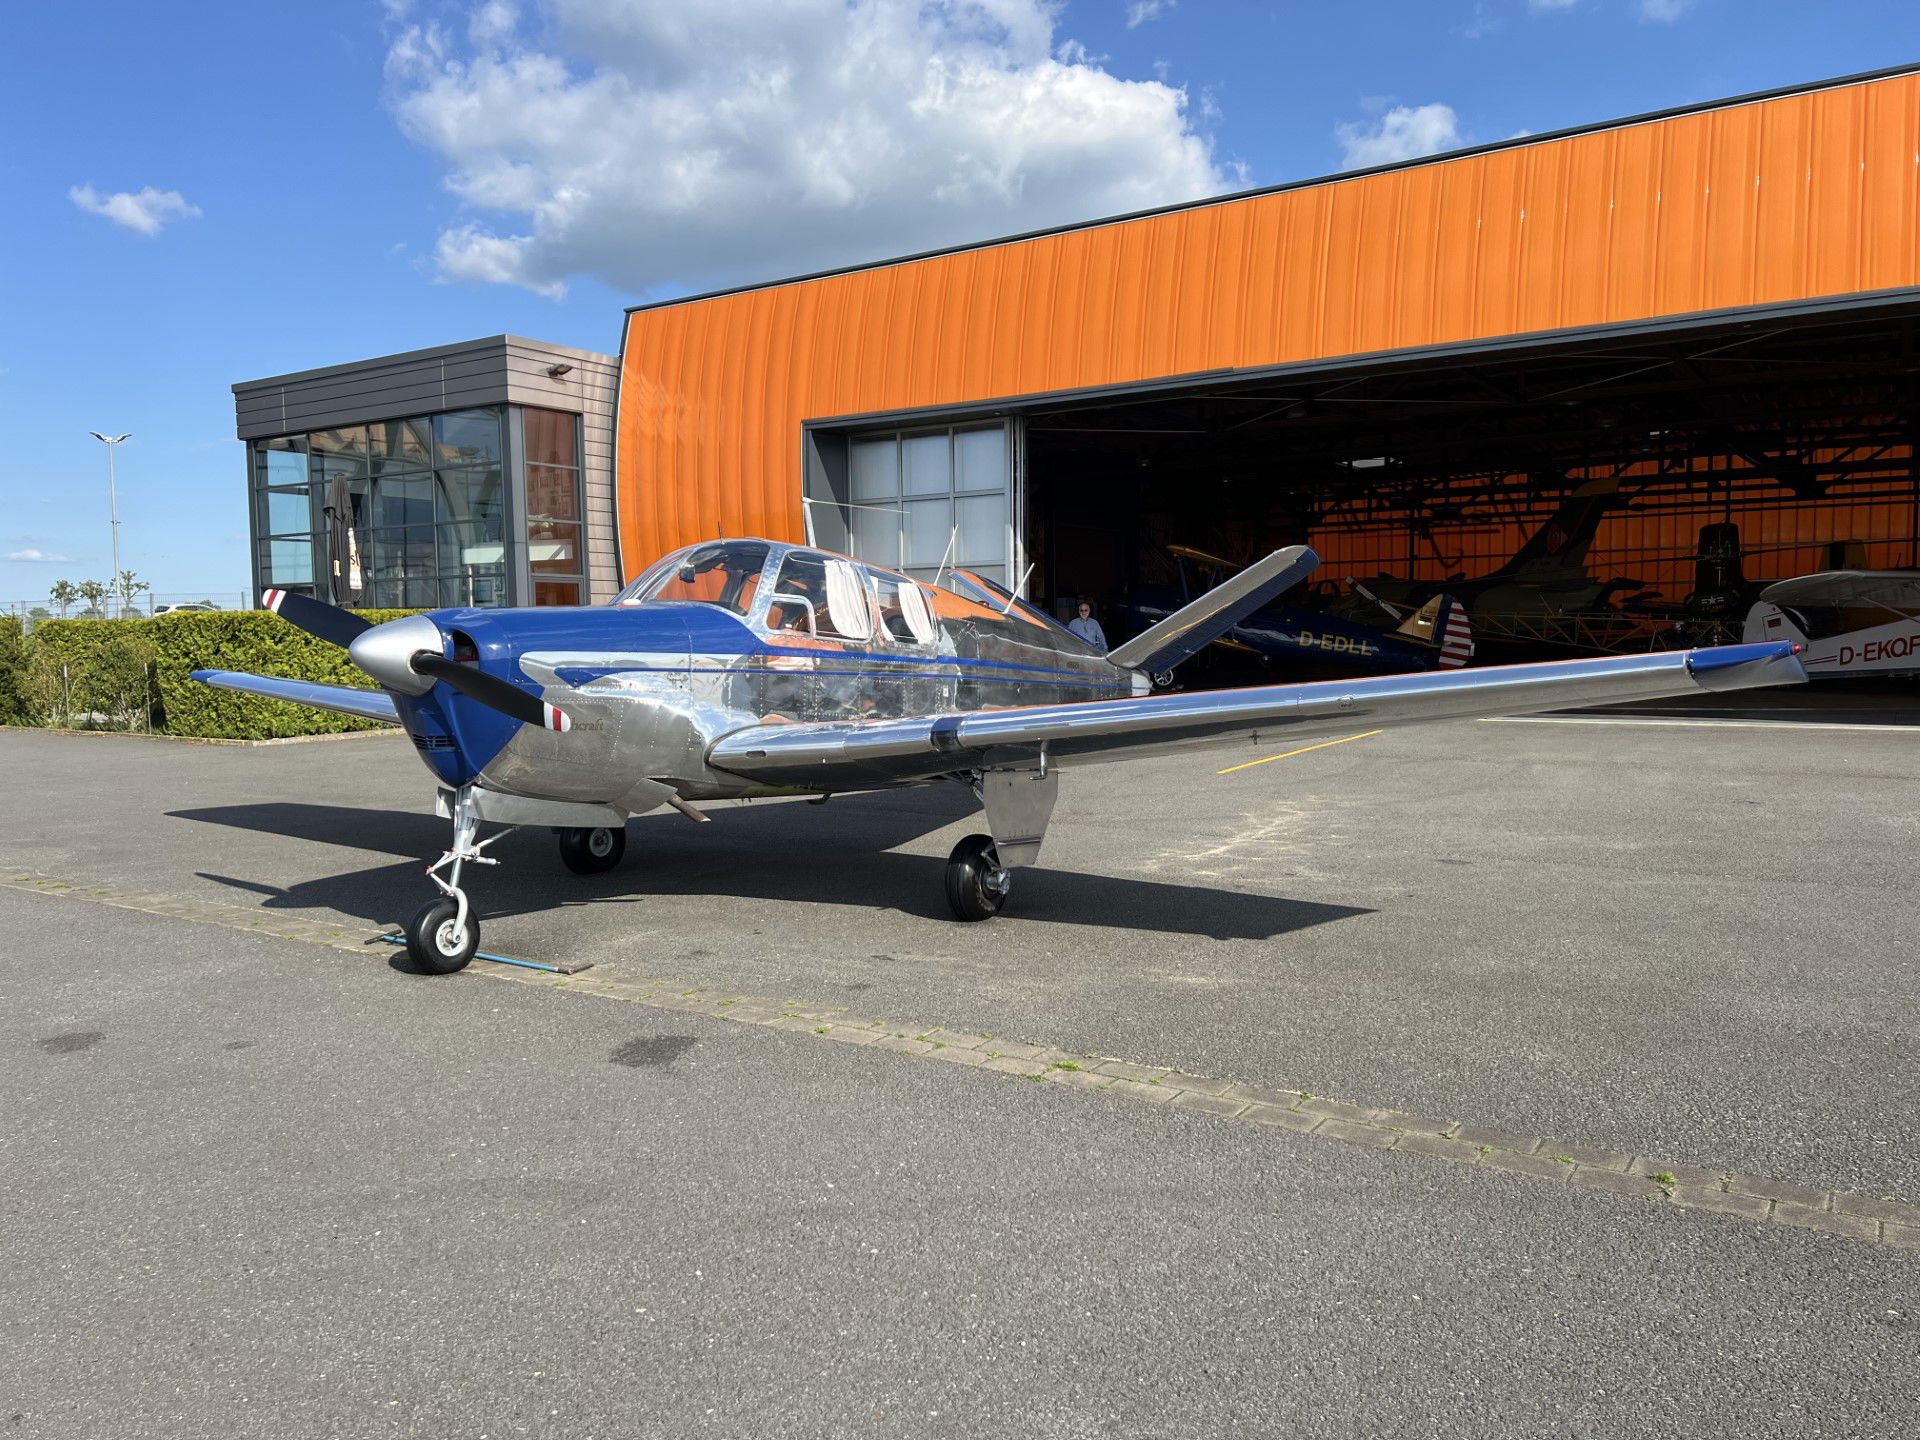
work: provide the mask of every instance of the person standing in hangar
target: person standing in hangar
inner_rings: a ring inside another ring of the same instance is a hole
[[[1083,598],[1078,603],[1075,617],[1068,622],[1068,630],[1103,653],[1111,649],[1099,621],[1093,617],[1091,600]]]

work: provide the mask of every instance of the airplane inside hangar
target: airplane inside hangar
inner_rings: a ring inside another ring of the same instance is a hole
[[[1920,421],[1920,361],[1912,306],[1891,306],[1818,316],[1648,329],[1646,333],[1363,367],[1329,367],[1246,384],[1207,383],[1077,399],[1022,415],[1029,591],[1064,618],[1087,595],[1121,632],[1149,617],[1135,614],[1134,597],[1192,585],[1193,551],[1242,565],[1282,543],[1310,543],[1324,558],[1304,609],[1391,633],[1428,594],[1448,593],[1462,602],[1480,661],[1646,651],[1736,640],[1769,584],[1822,571],[1897,571],[1920,567],[1920,477],[1913,458]],[[1241,683],[1275,669],[1351,669],[1354,641],[1301,618],[1303,631],[1329,648],[1217,645],[1192,683]]]

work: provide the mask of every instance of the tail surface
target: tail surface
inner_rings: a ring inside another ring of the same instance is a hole
[[[1619,481],[1617,477],[1603,477],[1583,483],[1566,498],[1546,523],[1527,540],[1511,559],[1488,577],[1524,578],[1535,570],[1557,574],[1568,571],[1584,571],[1586,556],[1603,518],[1618,503]]]
[[[1108,662],[1124,669],[1159,673],[1181,663],[1311,573],[1319,563],[1317,554],[1306,546],[1279,549],[1110,652]]]
[[[1450,595],[1442,594],[1435,596],[1393,630],[1393,634],[1419,644],[1433,646],[1438,650],[1437,664],[1441,668],[1455,668],[1465,665],[1475,652],[1466,609]]]

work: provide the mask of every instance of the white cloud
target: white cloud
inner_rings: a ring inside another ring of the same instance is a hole
[[[182,218],[199,218],[202,212],[176,191],[161,191],[149,186],[137,192],[119,192],[103,195],[89,184],[69,188],[69,199],[81,210],[106,217],[116,224],[149,236],[157,234],[171,220]]]
[[[1158,18],[1173,8],[1177,4],[1177,0],[1132,0],[1126,11],[1126,27],[1131,29]]]
[[[1394,106],[1384,112],[1372,127],[1347,122],[1336,127],[1335,137],[1343,147],[1344,168],[1365,168],[1414,158],[1456,148],[1464,143],[1455,111],[1448,105],[1435,103],[1416,107]]]
[[[512,283],[557,296],[571,277],[592,275],[627,291],[652,292],[788,274],[1200,197],[1228,188],[1180,88],[1112,75],[1070,40],[1055,42],[1052,0],[547,0],[538,22],[523,26],[496,0],[473,11],[465,45],[441,26],[411,26],[392,44],[387,63],[391,102],[403,131],[447,163],[447,184],[467,210],[438,237],[437,262],[445,278]]]
[[[49,553],[36,548],[26,548],[7,553],[4,557],[7,561],[27,563],[71,563],[68,557],[59,554]]]
[[[1639,12],[1642,19],[1650,22],[1673,23],[1680,19],[1691,6],[1693,0],[1640,0]]]

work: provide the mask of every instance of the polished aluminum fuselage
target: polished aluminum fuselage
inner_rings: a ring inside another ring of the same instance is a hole
[[[934,624],[923,640],[890,630],[875,599],[865,640],[775,628],[770,581],[743,614],[721,605],[686,601],[652,601],[569,612],[467,612],[439,618],[448,629],[472,634],[490,661],[507,661],[565,706],[573,724],[564,736],[521,727],[476,770],[480,785],[507,793],[611,804],[635,813],[662,804],[671,792],[687,800],[786,792],[709,765],[711,746],[729,733],[767,724],[880,721],[1118,698],[1143,692],[1147,683],[1056,624],[1014,606],[998,607],[942,587],[922,586]],[[778,546],[767,561],[768,576],[795,547]],[[859,565],[864,581],[892,573]]]

